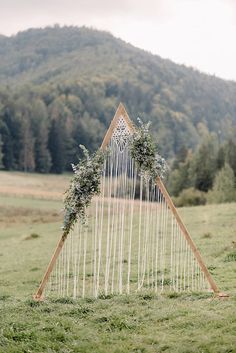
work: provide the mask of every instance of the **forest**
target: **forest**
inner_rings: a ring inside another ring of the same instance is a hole
[[[206,135],[202,142],[194,153],[182,147],[172,165],[170,173],[168,176],[168,187],[169,191],[175,198],[175,203],[177,206],[196,205],[211,203],[220,203],[236,201],[236,138],[228,140],[220,145],[216,133],[212,133]]]
[[[205,193],[215,187],[216,179],[222,168],[230,175],[236,175],[235,148],[236,124],[236,83],[210,76],[183,65],[179,65],[132,46],[106,32],[83,27],[61,27],[57,25],[41,29],[31,29],[10,37],[0,36],[0,168],[4,170],[18,170],[27,172],[60,173],[71,169],[71,163],[76,163],[79,156],[79,144],[83,144],[92,151],[98,148],[120,101],[124,103],[134,123],[138,116],[145,121],[151,121],[151,130],[160,152],[168,161],[171,169],[168,182],[171,193],[177,197],[186,189],[199,191],[200,203],[205,203]]]

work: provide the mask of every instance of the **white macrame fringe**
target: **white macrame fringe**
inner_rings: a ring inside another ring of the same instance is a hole
[[[184,237],[180,228],[165,199],[157,185],[140,175],[131,157],[127,143],[125,139],[119,141],[119,134],[114,133],[109,146],[109,154],[104,163],[103,174],[101,178],[101,195],[94,199],[89,210],[89,226],[82,226],[79,221],[66,240],[64,246],[51,274],[45,290],[45,296],[55,295],[59,297],[71,297],[75,299],[79,297],[92,296],[96,298],[103,294],[107,295],[115,293],[129,293],[142,290],[150,290],[155,292],[172,291],[202,291],[208,288],[206,279],[193,255],[190,247]]]

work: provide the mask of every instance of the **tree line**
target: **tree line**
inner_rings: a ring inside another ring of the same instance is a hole
[[[30,91],[15,93],[1,90],[0,95],[0,168],[7,170],[16,170],[28,172],[53,173],[61,173],[67,170],[71,170],[71,163],[75,163],[79,155],[79,144],[84,144],[92,150],[98,147],[105,130],[104,124],[100,122],[95,115],[91,116],[82,103],[80,98],[72,94],[65,95],[65,94],[58,95],[51,91],[34,92]]]
[[[18,170],[28,172],[51,173],[62,173],[71,169],[71,163],[77,163],[80,151],[79,144],[83,144],[92,151],[98,148],[114,113],[114,109],[121,97],[115,99],[113,95],[114,86],[108,83],[95,82],[91,92],[91,84],[68,83],[68,85],[43,85],[39,87],[30,86],[24,87],[17,91],[9,89],[0,89],[0,169],[9,170]],[[236,165],[236,129],[231,126],[227,139],[223,140],[214,132],[210,133],[205,123],[199,123],[198,127],[200,144],[196,147],[191,147],[182,144],[182,139],[176,146],[176,154],[168,153],[169,147],[168,143],[159,145],[159,150],[168,160],[170,167],[169,177],[167,181],[168,189],[175,198],[177,205],[196,204],[203,204],[207,202],[223,202],[236,200],[235,187]],[[167,138],[164,130],[156,128],[156,122],[160,116],[151,114],[148,116],[144,114],[144,120],[152,120],[152,132],[157,142],[162,141]],[[175,125],[176,133],[182,126]],[[134,106],[130,104],[131,112]]]
[[[151,131],[159,146],[160,153],[171,162],[178,154],[182,145],[186,142],[186,149],[194,151],[199,143],[204,139],[204,135],[210,133],[206,121],[196,120],[196,126],[179,112],[171,112],[167,106],[164,108],[165,101],[164,96],[161,103],[155,100],[149,100],[150,106],[147,106],[145,98],[147,94],[145,87],[137,88],[134,84],[115,80],[111,83],[109,79],[105,81],[101,79],[88,82],[86,80],[78,82],[73,81],[57,84],[28,85],[13,90],[9,87],[1,88],[0,93],[0,155],[1,169],[10,170],[20,170],[28,172],[53,173],[61,173],[67,170],[71,170],[71,163],[76,163],[79,155],[79,144],[83,144],[92,151],[98,148],[120,101],[125,101],[128,112],[133,120],[138,116],[145,121],[151,121]],[[233,123],[225,118],[221,122],[221,126],[225,125],[224,136],[218,133],[217,137],[221,143],[228,137],[234,135]]]
[[[192,205],[210,203],[215,203],[236,201],[236,138],[231,138],[223,143],[219,143],[219,139],[215,133],[207,134],[194,153],[183,146],[180,150],[172,166],[168,179],[168,187],[170,192],[175,198],[176,203],[180,206],[187,205]]]

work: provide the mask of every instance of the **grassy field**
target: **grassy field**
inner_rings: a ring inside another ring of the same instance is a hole
[[[221,300],[214,298],[209,294],[199,293],[155,296],[150,293],[130,295],[101,297],[97,300],[89,298],[75,301],[68,299],[36,303],[31,298],[40,280],[60,234],[62,218],[62,194],[69,180],[69,176],[47,176],[0,172],[0,352],[9,353],[38,352],[43,353],[61,352],[65,353],[74,352],[123,353],[130,352],[143,353],[147,352],[206,353],[223,353],[236,352],[236,204],[216,205],[180,209],[180,212],[220,289],[230,295],[229,299]]]

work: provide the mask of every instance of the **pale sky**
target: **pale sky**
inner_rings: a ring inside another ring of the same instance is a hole
[[[98,29],[107,30],[116,36],[138,47],[172,60],[177,63],[182,63],[200,70],[223,78],[236,80],[236,0],[112,0],[0,0],[0,34],[11,35],[28,28],[45,26],[57,23],[61,25],[84,25]]]

